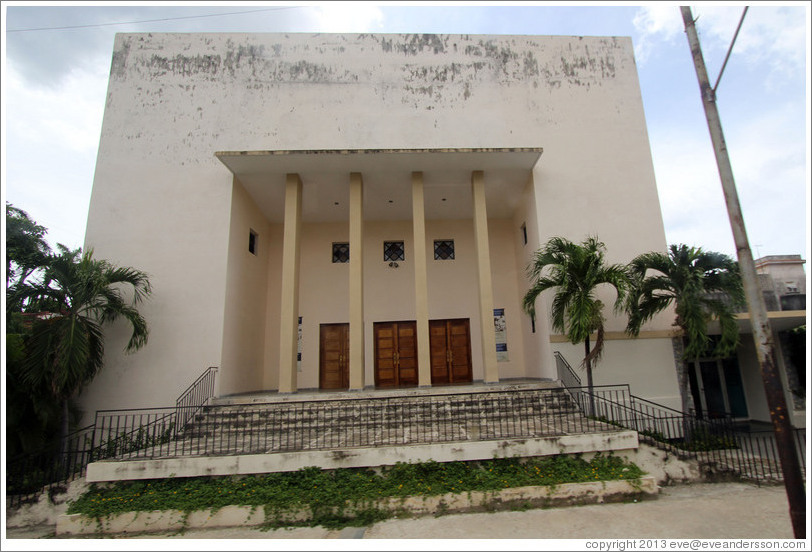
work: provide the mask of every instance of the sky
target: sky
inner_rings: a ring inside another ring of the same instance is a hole
[[[2,198],[25,211],[48,231],[47,241],[75,248],[83,245],[115,32],[340,32],[632,36],[667,242],[683,243],[736,256],[735,248],[691,55],[677,3],[614,5],[610,3],[476,3],[350,3],[190,2],[186,3],[134,2],[123,3],[2,2]],[[753,256],[796,254],[809,258],[810,209],[809,100],[810,6],[809,2],[751,4],[717,90],[717,101]],[[743,5],[726,3],[692,5],[709,77],[715,83],[742,13]]]

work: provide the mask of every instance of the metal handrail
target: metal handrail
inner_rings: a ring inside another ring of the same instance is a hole
[[[147,446],[126,448],[120,458],[146,458],[162,456],[227,455],[324,450],[377,446],[395,446],[446,442],[499,440],[517,438],[521,439],[580,433],[618,431],[616,427],[585,417],[573,406],[568,393],[562,388],[484,392],[405,397],[364,397],[335,400],[258,403],[241,406],[206,407],[177,438],[161,442],[154,438]],[[169,409],[154,409],[150,412],[123,413],[110,426],[131,426],[139,416],[151,416],[157,419]],[[625,389],[614,388],[606,393],[624,393]],[[149,435],[161,435],[161,427]]]
[[[14,506],[37,495],[42,489],[65,483],[84,474],[87,464],[93,461],[118,455],[123,450],[143,449],[158,442],[166,442],[169,438],[168,430],[176,433],[181,419],[186,424],[203,406],[209,403],[214,393],[214,381],[218,367],[210,367],[184,391],[176,401],[176,406],[165,409],[142,409],[100,410],[96,412],[95,423],[69,434],[66,439],[53,442],[35,452],[16,456],[7,462],[7,493],[10,505]],[[148,414],[157,410],[167,410],[159,418]],[[193,404],[196,399],[201,404]],[[137,424],[135,416],[139,416]],[[146,415],[147,422],[143,423]]]
[[[698,418],[693,411],[686,413],[631,394],[622,402],[606,398],[599,387],[594,387],[591,394],[589,389],[581,386],[568,386],[562,381],[566,389],[572,394],[583,411],[587,412],[583,397],[588,395],[597,406],[596,415],[615,414],[607,417],[606,421],[638,431],[642,439],[661,449],[695,458],[709,472],[730,472],[740,477],[758,482],[779,480],[783,477],[773,431],[745,431],[736,428],[732,416],[727,415],[712,419]],[[793,429],[797,453],[802,466],[805,458],[806,429]]]
[[[566,387],[580,387],[582,384],[580,377],[575,372],[567,361],[560,352],[556,351],[555,350],[554,355],[556,359],[556,363],[558,378]],[[577,385],[570,385],[574,383]]]

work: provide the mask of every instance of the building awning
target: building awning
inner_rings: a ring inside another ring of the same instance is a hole
[[[303,181],[303,221],[308,222],[332,222],[348,220],[349,173],[362,173],[364,182],[364,219],[369,220],[411,220],[411,172],[423,172],[426,219],[450,219],[471,218],[473,206],[470,187],[472,171],[484,171],[488,213],[490,218],[510,218],[520,202],[523,191],[542,153],[542,148],[467,148],[463,149],[399,149],[219,151],[214,154],[234,175],[250,194],[270,222],[282,222],[285,178],[288,173],[298,173]]]
[[[792,329],[802,325],[806,324],[806,310],[795,310],[793,311],[768,311],[768,321],[773,331],[783,331]],[[752,334],[752,329],[749,311],[742,313],[737,313],[736,316],[740,334]]]

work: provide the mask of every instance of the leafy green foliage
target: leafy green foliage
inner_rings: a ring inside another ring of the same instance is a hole
[[[6,273],[7,289],[16,287],[24,283],[29,276],[44,264],[44,260],[51,250],[44,238],[47,230],[32,220],[26,212],[6,202],[6,255],[7,269]],[[21,304],[7,304],[7,311],[20,311]]]
[[[592,389],[592,367],[602,354],[604,342],[604,331],[603,302],[597,298],[598,289],[607,285],[616,290],[615,311],[620,310],[629,284],[629,279],[625,266],[618,264],[607,264],[605,257],[605,245],[595,237],[588,237],[580,245],[560,237],[553,237],[537,251],[527,270],[532,285],[523,298],[523,308],[531,317],[535,317],[535,302],[539,295],[548,289],[556,289],[552,299],[551,316],[553,329],[566,335],[572,344],[585,343],[585,357],[582,364],[586,367],[589,388]],[[598,334],[594,346],[590,351],[589,340],[592,333]]]
[[[738,328],[735,318],[735,308],[744,304],[744,296],[738,264],[726,255],[680,244],[670,246],[668,254],[652,252],[638,256],[630,263],[633,285],[626,301],[626,309],[629,316],[627,332],[637,336],[642,325],[670,305],[674,305],[676,312],[675,324],[683,330],[686,339],[685,360],[706,356],[727,357],[735,351],[739,341]],[[719,321],[721,338],[715,342],[708,336],[708,323],[715,318]]]
[[[151,289],[147,275],[135,269],[117,267],[106,261],[94,259],[92,251],[82,254],[81,249],[73,250],[59,244],[55,253],[45,241],[46,228],[35,223],[24,211],[6,203],[7,287],[6,291],[7,349],[7,412],[6,421],[10,455],[42,448],[61,433],[64,442],[74,417],[70,402],[95,375],[102,366],[104,351],[103,325],[123,318],[133,329],[126,350],[133,351],[146,344],[148,333],[147,323],[137,310],[140,302],[150,295]]]
[[[208,509],[218,509],[228,505],[264,506],[272,515],[268,522],[272,526],[290,525],[299,523],[337,527],[349,525],[365,525],[395,515],[395,511],[383,509],[378,501],[385,498],[403,498],[413,496],[432,496],[473,491],[495,491],[511,487],[553,485],[574,482],[639,478],[643,473],[637,466],[625,462],[619,457],[597,455],[589,463],[576,456],[555,456],[520,459],[499,459],[477,462],[449,462],[401,463],[375,471],[366,468],[326,470],[311,466],[295,472],[276,473],[258,476],[197,478],[177,478],[116,483],[105,487],[95,486],[70,505],[68,513],[79,513],[96,518],[131,511],[178,510],[187,512]],[[294,513],[304,511],[310,513],[305,522],[292,521]]]
[[[152,293],[147,275],[131,268],[119,268],[103,260],[94,259],[92,251],[85,253],[60,248],[60,254],[47,256],[42,280],[22,286],[15,295],[49,314],[35,321],[27,348],[27,357],[23,365],[22,378],[32,386],[45,381],[50,383],[53,396],[63,400],[75,396],[81,388],[92,380],[103,364],[104,342],[102,325],[123,317],[133,329],[126,350],[135,350],[146,344],[148,333],[147,323],[137,311],[138,304]],[[124,298],[124,287],[131,289],[131,299]]]

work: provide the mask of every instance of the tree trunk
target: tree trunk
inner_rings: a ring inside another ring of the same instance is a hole
[[[64,397],[62,404],[62,416],[60,434],[60,450],[59,461],[61,464],[63,470],[67,471],[70,464],[68,454],[68,442],[67,442],[69,431],[69,399]]]
[[[585,349],[585,359],[584,359],[587,376],[587,382],[589,398],[589,410],[588,415],[595,416],[596,409],[595,408],[592,369],[592,365],[589,359],[590,347],[590,341],[588,336],[587,336],[584,343]]]
[[[683,438],[686,443],[690,442],[692,433],[693,419],[697,413],[692,416],[691,411],[693,407],[693,398],[691,392],[689,374],[689,370],[692,369],[688,362],[684,358],[684,345],[682,337],[674,338],[675,350],[675,361],[677,372],[678,382],[681,399],[683,422]]]

